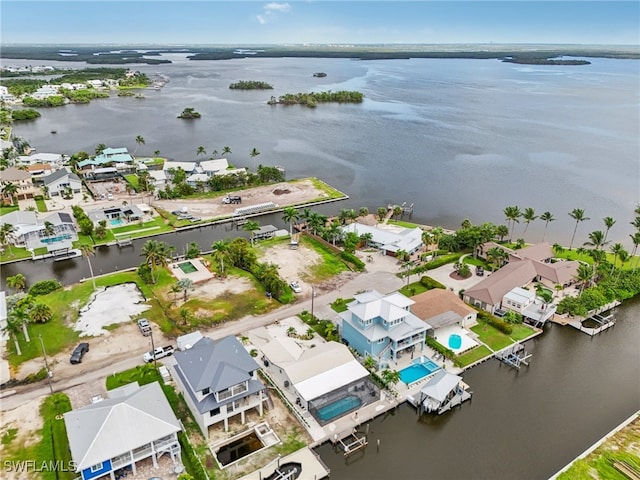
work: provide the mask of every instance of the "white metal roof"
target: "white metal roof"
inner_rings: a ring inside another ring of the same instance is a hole
[[[349,362],[332,368],[301,382],[294,384],[294,386],[298,392],[306,401],[310,401],[314,399],[364,377],[368,376],[368,371],[358,362],[354,358]]]

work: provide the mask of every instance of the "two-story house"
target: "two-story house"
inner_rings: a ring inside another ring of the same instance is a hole
[[[355,295],[354,299],[340,315],[341,321],[341,334],[343,339],[362,356],[371,356],[379,360],[390,359],[394,361],[406,352],[411,353],[418,349],[422,351],[425,346],[426,333],[432,327],[412,313],[410,308],[414,301],[397,292],[385,295],[375,291],[370,291]]]
[[[211,425],[223,422],[225,431],[229,430],[229,419],[239,414],[243,425],[246,421],[246,412],[255,408],[259,414],[263,414],[263,403],[267,401],[266,386],[256,377],[259,366],[235,337],[230,336],[215,341],[206,337],[199,340],[188,350],[176,352],[174,356],[176,363],[172,368],[172,375],[194,417],[205,437],[208,438],[208,430]]]
[[[71,172],[68,168],[65,167],[43,178],[44,185],[47,189],[48,195],[53,196],[64,195],[67,190],[73,193],[81,193],[82,187],[82,182],[76,174]]]
[[[180,446],[177,434],[182,428],[163,392],[158,381],[142,386],[135,382],[110,391],[106,399],[97,398],[92,404],[64,413],[64,418],[72,459],[81,480],[91,480],[108,476],[112,480],[116,479],[116,471],[129,466],[134,474],[142,475],[137,470],[143,461],[150,458],[153,466],[157,469],[159,459],[166,454],[176,466],[181,463]]]
[[[15,167],[11,167],[2,171],[0,178],[0,191],[2,194],[2,198],[5,203],[12,203],[15,199],[19,200],[22,199],[33,198],[35,191],[32,180],[31,175],[28,171],[19,169]],[[15,188],[14,192],[5,188],[10,184],[14,184]]]

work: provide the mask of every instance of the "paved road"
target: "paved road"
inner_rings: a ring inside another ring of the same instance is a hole
[[[350,298],[357,292],[374,289],[384,293],[395,291],[402,286],[403,281],[394,274],[399,269],[394,258],[375,256],[374,262],[367,264],[367,272],[358,275],[333,291],[316,296],[313,300],[314,314],[320,318],[336,319],[336,315],[329,305],[338,298]],[[270,324],[277,320],[296,315],[304,310],[311,311],[312,298],[309,298],[288,306],[284,306],[265,315],[259,316],[250,316],[207,330],[202,330],[203,335],[216,339],[231,335],[238,335],[258,327]],[[72,387],[105,378],[110,374],[133,368],[141,363],[141,351],[132,356],[132,352],[116,355],[89,371],[77,372],[65,378],[55,378],[52,382],[53,391],[63,391]],[[12,389],[1,393],[0,401],[0,410],[11,410],[29,401],[48,395],[50,391],[46,381],[37,384],[17,387],[14,394]]]

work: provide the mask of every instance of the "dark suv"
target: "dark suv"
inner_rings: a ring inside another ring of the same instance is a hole
[[[78,345],[74,350],[70,358],[70,363],[75,364],[81,363],[83,357],[89,350],[89,343],[83,342]]]

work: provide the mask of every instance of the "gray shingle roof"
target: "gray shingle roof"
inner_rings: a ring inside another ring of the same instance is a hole
[[[195,343],[191,349],[175,353],[174,357],[184,376],[195,391],[200,391],[210,387],[212,392],[220,391],[250,379],[251,373],[259,368],[258,364],[253,359],[246,350],[234,336],[229,336],[216,341],[206,337]]]
[[[70,172],[64,168],[56,171],[47,176],[43,177],[44,184],[47,185],[54,183],[68,175],[69,179],[73,180],[80,181],[79,177],[75,174]]]

